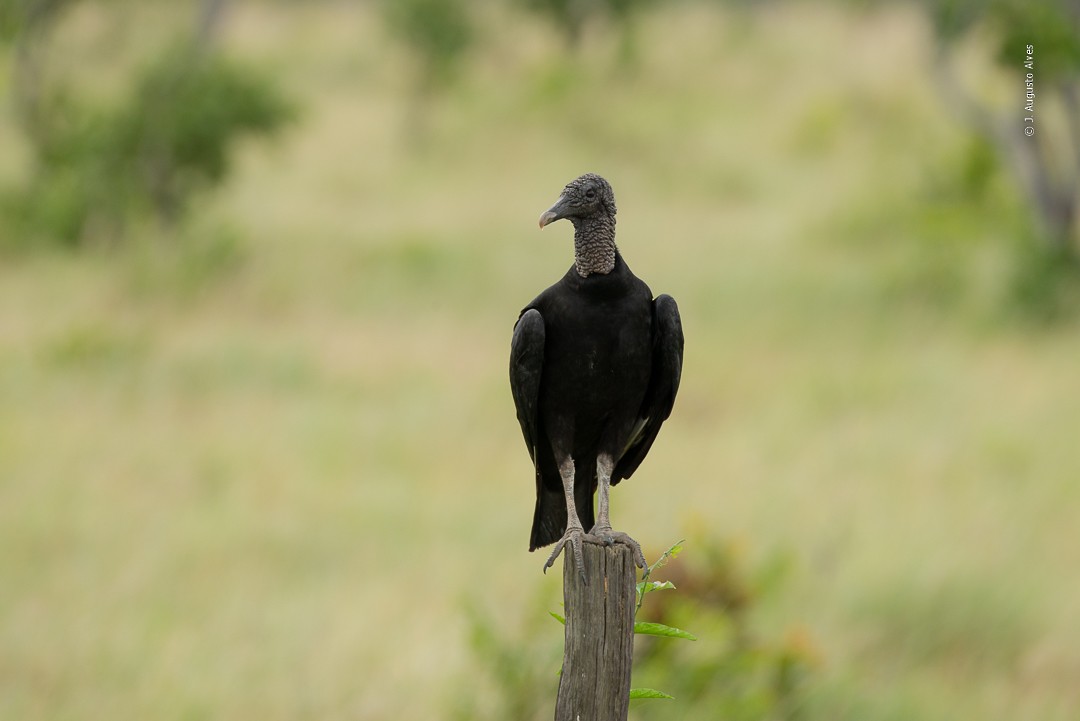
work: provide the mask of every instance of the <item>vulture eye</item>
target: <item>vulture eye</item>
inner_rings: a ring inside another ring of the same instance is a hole
[[[587,199],[592,200],[595,198],[596,194],[595,190],[591,188],[587,190],[585,195]]]

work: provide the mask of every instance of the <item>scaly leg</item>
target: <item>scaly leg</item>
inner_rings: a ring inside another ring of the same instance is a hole
[[[634,555],[635,564],[642,569],[646,568],[646,563],[640,545],[626,533],[613,531],[609,518],[609,502],[610,480],[614,465],[614,461],[610,456],[602,454],[597,459],[597,470],[599,505],[598,516],[595,526],[589,531],[589,535],[595,535],[608,545],[618,542],[622,543],[630,547]]]
[[[551,567],[567,543],[571,544],[574,560],[584,582],[585,579],[582,543],[585,539],[585,533],[577,512],[574,498],[575,466],[572,458],[566,457],[559,463],[559,471],[563,485],[567,508],[567,527],[563,536],[556,544],[551,554],[544,565],[544,572]]]

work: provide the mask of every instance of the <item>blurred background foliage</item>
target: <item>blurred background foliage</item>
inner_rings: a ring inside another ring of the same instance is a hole
[[[5,33],[12,45],[12,105],[32,155],[32,167],[23,185],[12,188],[2,200],[9,241],[12,245],[56,242],[70,246],[124,241],[128,225],[148,217],[171,226],[180,221],[195,191],[221,183],[227,174],[230,148],[244,134],[276,132],[291,117],[293,108],[266,78],[225,58],[208,46],[223,2],[206,2],[190,33],[180,35],[130,71],[120,98],[109,104],[79,96],[74,78],[48,68],[51,46],[51,32],[73,2],[69,0],[11,0],[5,12]]]
[[[559,581],[524,551],[533,490],[506,383],[507,338],[519,308],[570,265],[569,227],[535,230],[535,219],[569,179],[590,170],[607,176],[620,198],[619,247],[653,289],[679,299],[688,338],[683,394],[648,462],[614,497],[616,523],[650,547],[688,534],[687,551],[664,571],[680,590],[650,596],[642,612],[696,632],[698,643],[639,643],[634,685],[661,687],[677,700],[633,702],[631,718],[1075,720],[1080,714],[1080,582],[1076,579],[1080,409],[1077,185],[1080,168],[1077,9],[1062,0],[770,0],[504,0],[232,1],[0,0],[0,718],[549,718],[557,686]],[[1024,135],[1025,72],[1035,74],[1034,136]]]

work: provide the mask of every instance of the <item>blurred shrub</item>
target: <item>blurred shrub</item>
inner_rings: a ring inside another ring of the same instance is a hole
[[[466,52],[474,40],[474,31],[465,4],[460,0],[385,0],[384,12],[389,29],[405,43],[415,55],[420,65],[420,85],[423,92],[429,92],[453,79]]]
[[[127,256],[124,265],[126,283],[132,294],[160,298],[164,295],[183,301],[196,299],[216,285],[219,280],[239,270],[246,258],[242,232],[216,218],[192,218],[173,234],[176,243],[139,243]]]
[[[1080,311],[1080,195],[1080,125],[1074,120],[1080,116],[1080,6],[1069,0],[841,0],[841,4],[862,8],[889,5],[921,7],[931,30],[934,53],[931,71],[949,109],[960,116],[972,133],[970,142],[950,159],[930,158],[925,170],[932,175],[919,191],[918,206],[903,201],[862,225],[861,231],[911,246],[900,262],[900,272],[889,285],[923,299],[950,304],[965,297],[967,285],[975,285],[987,269],[976,267],[990,257],[1009,264],[1003,272],[994,271],[994,300],[1006,303],[993,309],[997,318],[1042,322],[1064,320]],[[995,95],[969,85],[970,72],[959,71],[973,60],[972,49],[1010,81],[1006,102],[988,100]],[[1034,109],[1026,108],[1028,72],[1034,85]],[[988,238],[996,248],[979,249]]]
[[[516,634],[494,626],[493,614],[484,609],[479,600],[470,600],[465,607],[468,641],[473,658],[472,672],[460,684],[452,718],[458,721],[503,721],[507,719],[518,721],[546,721],[551,718],[557,692],[563,632],[547,612],[552,604],[547,593],[534,596],[521,628]]]
[[[584,30],[590,21],[601,18],[611,20],[621,29],[620,58],[624,65],[636,59],[637,48],[634,30],[634,23],[639,9],[646,5],[649,0],[516,0],[520,5],[540,15],[546,16],[555,26],[563,37],[567,48],[573,52],[579,49]]]
[[[811,673],[819,662],[819,653],[809,634],[797,626],[780,632],[767,628],[761,611],[780,590],[791,563],[786,555],[778,554],[750,565],[737,544],[717,539],[695,538],[681,556],[657,572],[655,580],[673,582],[676,590],[649,594],[636,619],[694,630],[698,643],[673,643],[667,638],[637,635],[632,686],[660,689],[674,697],[674,701],[633,701],[631,711],[632,718],[724,719],[728,721],[769,721],[797,718]],[[493,627],[491,616],[472,603],[466,616],[476,671],[470,677],[456,719],[549,719],[557,693],[563,631],[538,605],[527,617],[529,621],[520,633],[510,635]]]
[[[414,88],[408,107],[404,128],[408,141],[414,145],[420,145],[426,140],[428,123],[428,103],[436,92],[449,86],[457,77],[460,65],[475,38],[472,22],[463,0],[384,0],[384,15],[389,31],[404,42],[416,60],[417,69]]]
[[[10,224],[9,243],[26,246],[49,241],[73,247],[90,241],[115,242],[126,237],[126,227],[152,217],[169,227],[181,221],[194,194],[217,185],[227,177],[231,152],[241,136],[276,133],[294,116],[294,107],[268,79],[248,68],[185,41],[167,49],[135,75],[126,97],[113,107],[97,108],[82,102],[63,89],[44,96],[37,114],[51,119],[45,131],[31,134],[36,169],[24,186],[6,191],[0,201]]]
[[[148,349],[147,339],[141,335],[125,335],[102,325],[84,325],[69,328],[47,340],[37,350],[38,361],[57,369],[100,369],[114,367],[127,368],[144,357]]]
[[[17,35],[23,23],[23,17],[24,11],[23,4],[14,0],[2,0],[0,3],[0,42],[11,42]]]
[[[52,20],[67,6],[71,4],[72,0],[0,0],[0,42],[6,43],[16,41],[28,31],[40,28]]]
[[[115,155],[118,171],[131,173],[158,215],[171,221],[178,216],[193,191],[222,182],[229,169],[229,151],[238,138],[247,134],[268,134],[278,130],[293,117],[293,108],[267,77],[215,54],[203,54],[183,43],[162,55],[137,77],[130,99],[107,120],[112,130],[104,139]],[[133,201],[142,202],[135,191]]]
[[[1071,0],[947,0],[943,2],[921,0],[934,30],[938,61],[934,68],[944,82],[950,99],[964,113],[970,126],[990,143],[1023,189],[1042,241],[1060,251],[1050,255],[1063,260],[1080,256],[1080,154],[1062,144],[1080,144],[1080,128],[1074,120],[1080,112],[1080,6]],[[991,60],[1012,77],[1018,90],[1006,109],[998,109],[966,89],[952,69],[952,60],[965,40],[973,36],[990,39]],[[1065,109],[1062,115],[1053,112],[1055,102]]]
[[[568,48],[575,50],[580,44],[580,37],[586,20],[590,15],[594,14],[602,7],[604,0],[518,0],[522,5],[528,9],[546,17],[554,24],[563,37]]]
[[[1033,321],[1050,325],[1076,317],[1080,312],[1080,259],[1073,253],[1061,248],[1036,246],[1032,249],[1032,243],[1016,242],[1013,248],[1013,273],[1006,297],[1017,319],[1021,321]]]
[[[772,597],[780,592],[791,561],[785,554],[776,554],[751,565],[739,543],[701,536],[688,544],[690,551],[671,562],[661,575],[675,585],[677,591],[649,596],[640,618],[682,628],[691,626],[700,641],[695,644],[672,644],[639,637],[635,652],[634,685],[661,688],[675,697],[681,719],[727,719],[733,721],[758,721],[796,718],[806,690],[806,682],[819,660],[819,653],[808,632],[796,626],[780,632],[767,628],[761,613]],[[661,704],[642,704],[633,710],[637,719],[668,718],[671,710]]]

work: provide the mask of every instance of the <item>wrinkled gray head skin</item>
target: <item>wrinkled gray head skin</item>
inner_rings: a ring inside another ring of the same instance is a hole
[[[615,220],[616,208],[613,191],[609,183],[599,175],[588,173],[570,182],[554,205],[539,217],[540,229],[559,219],[569,219],[574,225],[574,245],[575,267],[579,275],[586,278],[593,274],[609,274],[616,266],[617,249],[615,243]]]
[[[596,217],[609,217],[613,223],[616,210],[614,195],[610,184],[600,176],[590,172],[572,181],[566,185],[560,197],[552,207],[541,215],[539,222],[541,228],[554,221],[566,218],[576,225],[580,221]]]

